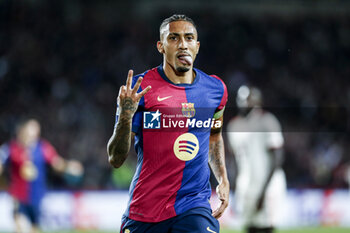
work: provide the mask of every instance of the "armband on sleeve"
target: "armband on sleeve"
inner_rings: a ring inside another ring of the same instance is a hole
[[[215,113],[213,117],[215,120],[216,120],[222,117],[224,113],[225,107],[222,108],[222,109],[216,112]]]

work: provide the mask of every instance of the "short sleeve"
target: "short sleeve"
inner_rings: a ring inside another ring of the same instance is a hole
[[[142,127],[142,111],[138,109],[140,109],[140,107],[139,107],[133,118],[132,123],[132,132],[136,133],[137,134],[140,130]]]
[[[55,158],[58,157],[58,154],[55,148],[49,142],[45,140],[41,140],[41,144],[42,150],[44,157],[45,161],[48,163],[52,164]]]
[[[276,117],[272,114],[270,113],[266,113],[264,117],[264,124],[266,128],[267,135],[266,140],[266,146],[271,149],[275,149],[279,148],[283,146],[284,142],[283,136],[281,130],[281,126],[279,122]]]
[[[228,98],[228,94],[226,85],[225,84],[219,77],[215,75],[210,75],[213,77],[220,81],[220,82],[222,85],[222,93],[221,100],[219,104],[219,105],[215,111],[214,118],[217,119],[218,119],[223,115]]]

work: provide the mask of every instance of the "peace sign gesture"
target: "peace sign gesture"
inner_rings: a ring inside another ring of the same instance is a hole
[[[139,78],[133,88],[131,87],[132,85],[133,70],[129,70],[126,85],[122,85],[120,88],[118,96],[118,103],[120,110],[120,114],[126,114],[132,117],[136,111],[140,100],[151,88],[151,86],[147,86],[145,89],[138,93],[137,92],[140,86],[143,79],[144,78],[140,77]]]

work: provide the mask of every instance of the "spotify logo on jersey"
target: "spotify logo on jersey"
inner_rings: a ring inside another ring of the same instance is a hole
[[[191,160],[197,155],[199,148],[199,143],[197,138],[194,134],[190,133],[184,133],[177,138],[174,144],[173,149],[175,156],[179,159],[183,161],[187,161]]]

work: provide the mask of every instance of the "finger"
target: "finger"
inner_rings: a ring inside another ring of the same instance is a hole
[[[226,195],[218,193],[218,199],[222,202],[227,202],[228,198],[227,199]]]
[[[227,207],[227,206],[226,202],[221,202],[220,206],[214,211],[212,215],[217,219],[221,217]]]
[[[222,213],[221,210],[221,206],[219,207],[213,212],[212,216],[217,219],[221,217]]]
[[[137,92],[143,79],[142,77],[139,77],[134,87],[133,86],[132,94],[138,93]]]
[[[133,70],[129,70],[127,80],[127,90],[130,90],[131,89],[132,81],[133,74]]]
[[[223,202],[227,202],[228,198],[227,195],[223,194],[218,196],[219,200]]]
[[[217,219],[219,218],[218,214],[218,210],[217,208],[214,212],[213,210],[212,216]]]
[[[138,94],[138,99],[141,99],[151,88],[151,86],[147,86],[144,90],[139,93]]]
[[[123,86],[120,86],[119,93],[118,92],[118,97],[121,95]]]
[[[120,89],[119,97],[121,97],[121,98],[125,97],[126,91],[126,86],[124,85],[122,85]]]

